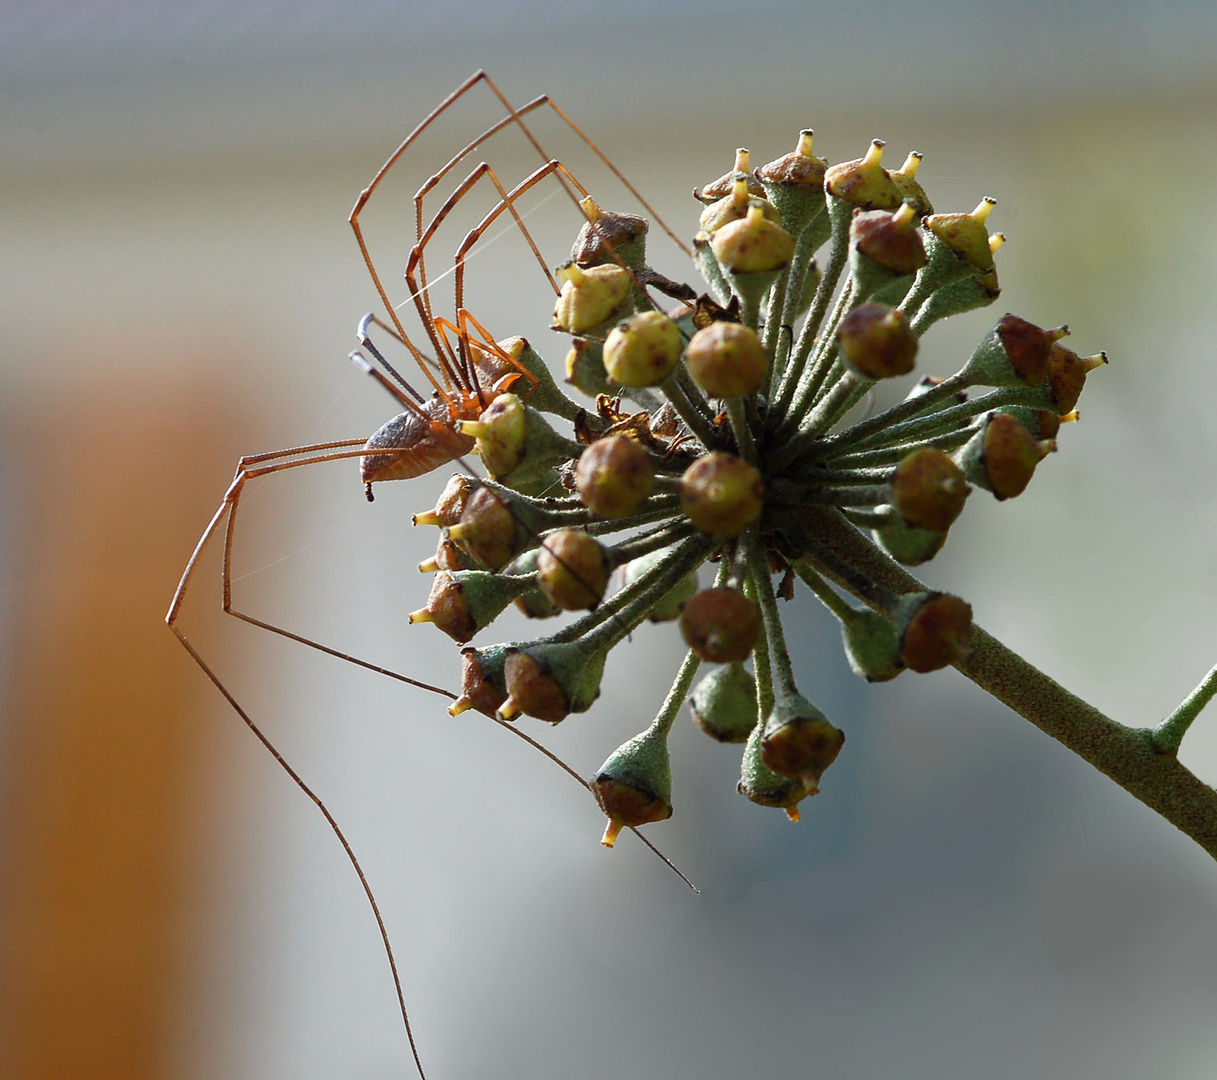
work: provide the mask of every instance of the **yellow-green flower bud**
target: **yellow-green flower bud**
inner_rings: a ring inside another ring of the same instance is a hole
[[[845,654],[854,673],[870,682],[888,681],[901,673],[906,667],[901,657],[899,636],[889,619],[880,613],[867,609],[855,610],[850,616],[842,620],[842,635]]]
[[[986,196],[971,213],[950,213],[929,215],[923,221],[924,227],[936,238],[969,263],[978,271],[984,273],[994,269],[993,253],[985,223],[997,200]]]
[[[915,178],[924,156],[916,151],[911,151],[900,169],[889,173],[890,178],[895,186],[902,200],[911,204],[918,219],[933,213],[933,208],[923,188]]]
[[[739,323],[717,321],[693,334],[686,351],[685,362],[694,380],[709,396],[723,399],[743,397],[758,389],[768,373],[769,358],[756,331]]]
[[[624,307],[629,296],[632,280],[628,271],[614,264],[595,266],[585,271],[572,264],[564,268],[565,280],[554,308],[555,327],[574,334],[580,334],[599,326],[617,315]]]
[[[594,608],[605,594],[610,574],[609,561],[604,547],[589,534],[580,529],[559,529],[544,538],[538,556],[538,583],[542,591],[555,605],[564,610],[581,610]]]
[[[759,206],[751,205],[745,218],[723,225],[711,236],[711,247],[719,263],[726,271],[737,275],[778,271],[788,265],[794,251],[794,240],[781,226],[768,219]]]
[[[1022,494],[1029,483],[1037,465],[1049,453],[1057,449],[1054,439],[1036,440],[1019,420],[1005,412],[990,412],[982,419],[980,429],[958,453],[959,462],[965,476],[979,486],[993,493],[999,501]]]
[[[615,434],[598,440],[585,449],[579,459],[575,473],[576,488],[583,502],[598,516],[604,518],[618,518],[628,516],[636,511],[650,494],[655,479],[649,453],[640,443],[623,434]]]
[[[918,349],[918,342],[902,312],[872,301],[855,308],[843,319],[837,332],[841,355],[856,370],[868,378],[879,379],[900,376],[913,370]]]
[[[891,502],[910,527],[944,533],[961,513],[969,491],[963,471],[945,452],[933,448],[922,448],[908,454],[895,468],[889,485]]]
[[[498,478],[506,475],[516,468],[524,452],[527,423],[525,405],[514,393],[505,393],[497,396],[476,420],[460,420],[457,426],[460,433],[475,437],[478,453],[491,476]]]
[[[939,592],[921,592],[902,595],[892,613],[892,621],[900,638],[902,659],[911,670],[922,673],[940,669],[967,656],[972,628],[972,610],[969,604],[957,597]]]
[[[865,209],[896,210],[901,204],[900,193],[887,171],[881,164],[882,152],[885,145],[884,140],[874,139],[864,158],[829,166],[824,177],[825,190],[834,197]]]
[[[749,657],[760,633],[761,615],[757,605],[739,590],[728,588],[713,588],[697,592],[685,604],[680,615],[680,628],[685,641],[702,659],[715,663],[739,662]]]
[[[758,208],[765,218],[775,224],[781,224],[781,213],[765,197],[763,193],[757,195],[749,194],[749,185],[743,177],[738,177],[730,193],[707,207],[699,217],[699,229],[711,236],[724,226],[746,218],[752,207]]]
[[[761,474],[754,466],[729,453],[718,451],[700,457],[681,477],[681,503],[684,513],[697,528],[711,536],[725,538],[737,536],[759,519],[763,508],[763,490]]]
[[[619,324],[610,332],[604,344],[603,359],[609,378],[620,385],[632,387],[652,386],[664,381],[679,363],[684,340],[676,323],[664,313],[656,311],[636,313]]]

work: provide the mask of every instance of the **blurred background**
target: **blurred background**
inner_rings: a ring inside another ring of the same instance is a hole
[[[1188,1],[1003,5],[992,2],[698,4],[453,2],[440,6],[298,2],[0,4],[0,1073],[7,1077],[382,1077],[410,1075],[408,1051],[374,920],[335,837],[161,625],[174,585],[242,454],[369,433],[396,410],[346,359],[358,319],[376,299],[345,218],[358,194],[402,136],[469,73],[485,66],[516,103],[550,92],[687,239],[697,226],[689,189],[724,172],[741,144],[761,163],[789,150],[805,125],[830,161],[858,157],[873,136],[926,153],[920,177],[939,210],[966,210],[993,194],[1003,297],[927,337],[920,370],[948,375],[1002,311],[1073,328],[1072,347],[1111,355],[1026,495],[1002,506],[978,494],[925,577],[972,600],[979,623],[1120,722],[1152,725],[1217,661],[1217,435],[1210,408],[1216,386],[1217,8]],[[554,765],[474,712],[450,719],[443,702],[220,617],[218,553],[208,550],[187,597],[181,624],[236,696],[327,803],[361,857],[391,933],[429,1077],[763,1076],[796,1069],[834,1078],[1210,1077],[1217,1048],[1217,868],[1198,846],[952,671],[867,688],[847,671],[833,620],[803,595],[787,617],[805,690],[848,735],[847,749],[797,827],[734,794],[737,757],[681,720],[673,737],[676,817],[648,833],[702,890],[696,896],[631,836],[604,851],[599,811]],[[431,503],[446,473],[363,498],[353,464],[337,462],[250,484],[237,531],[237,606],[407,675],[455,686],[458,650],[432,628],[405,625],[430,585],[413,569],[435,542],[408,517]],[[612,657],[600,704],[541,737],[585,776],[654,714],[681,652],[672,626],[646,627]],[[375,259],[400,300],[417,185],[500,113],[484,93],[450,112],[370,204],[365,223]],[[512,236],[491,236],[470,264],[470,307],[497,337],[525,332],[556,366],[566,350],[546,329],[552,294]],[[607,206],[635,207],[551,116],[537,130]],[[528,220],[553,266],[577,223],[552,187],[538,190]],[[1207,782],[1217,782],[1217,715],[1201,718],[1180,755]],[[505,178],[519,179],[536,163],[510,138],[485,155]],[[428,257],[438,275],[469,222],[458,212]],[[692,273],[654,229],[653,261],[674,277]]]

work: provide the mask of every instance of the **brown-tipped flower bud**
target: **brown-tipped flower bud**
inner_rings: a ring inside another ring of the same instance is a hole
[[[572,264],[565,268],[565,280],[554,308],[555,326],[573,334],[583,333],[608,321],[622,310],[629,296],[632,279],[628,271],[614,264],[595,266],[585,271]]]
[[[520,547],[517,522],[514,512],[498,494],[484,487],[474,492],[468,499],[460,521],[449,529],[449,536],[482,564],[493,569],[498,569],[507,563]]]
[[[640,443],[623,434],[615,434],[598,440],[585,449],[579,459],[575,473],[575,484],[581,499],[598,516],[604,518],[620,518],[634,513],[652,491],[654,475],[649,453]]]
[[[458,521],[469,496],[476,487],[467,476],[456,474],[448,480],[433,509],[414,515],[412,524],[423,525],[450,526]]]
[[[604,344],[603,361],[609,377],[613,382],[630,387],[652,386],[664,381],[674,370],[680,359],[683,341],[679,327],[666,314],[656,311],[636,313],[612,329]]]
[[[1061,423],[1071,419],[1076,419],[1076,414],[1072,413],[1062,417],[1053,410],[1024,406],[1008,406],[999,410],[1011,416],[1025,427],[1034,440],[1054,440],[1058,434]]]
[[[702,188],[693,190],[694,197],[703,203],[710,204],[724,197],[731,195],[738,180],[742,179],[746,182],[748,194],[763,197],[765,193],[764,188],[750,173],[750,155],[747,148],[737,148],[734,169],[722,175]]]
[[[906,566],[917,566],[932,559],[944,546],[948,535],[947,531],[920,529],[909,525],[897,515],[892,521],[873,531],[873,536],[880,547],[895,560]]]
[[[527,419],[524,403],[513,393],[499,394],[482,412],[477,420],[465,420],[457,423],[461,433],[475,437],[478,452],[491,477],[503,477],[518,466],[524,451],[527,434]]]
[[[952,595],[938,592],[909,593],[900,598],[892,614],[892,621],[900,637],[902,659],[911,670],[922,673],[940,669],[967,656],[972,626],[972,608],[965,601]]]
[[[957,452],[960,465],[966,477],[979,486],[993,493],[999,501],[1022,494],[1028,485],[1039,462],[1057,447],[1054,440],[1036,440],[1019,420],[1005,412],[991,412],[982,419],[980,430]]]
[[[498,644],[482,648],[468,647],[462,650],[462,693],[448,709],[453,716],[472,708],[493,718],[506,697],[505,662],[513,646],[508,644]]]
[[[1055,339],[1053,331],[1047,331],[1015,315],[1006,313],[990,333],[979,343],[962,371],[970,382],[999,387],[1038,386],[1043,383],[1048,371],[1050,350]]]
[[[903,203],[894,213],[881,210],[857,213],[851,221],[850,232],[852,249],[868,258],[878,267],[896,276],[912,275],[926,263],[926,254],[921,238],[916,228],[917,220],[911,203]]]
[[[985,223],[997,200],[986,196],[971,213],[951,213],[930,215],[923,220],[923,224],[930,233],[982,274],[994,269],[993,255]]]
[[[876,302],[869,302],[854,309],[842,321],[837,333],[842,355],[849,364],[868,378],[879,379],[903,375],[913,370],[919,343],[901,312]]]
[[[826,191],[833,196],[865,209],[896,210],[901,204],[900,193],[881,161],[884,144],[883,140],[875,139],[863,158],[830,166],[826,171],[824,182]]]
[[[696,686],[690,700],[690,709],[693,720],[703,732],[720,742],[727,743],[745,742],[757,722],[757,703],[755,682],[751,674],[740,663],[735,662],[712,669]]]
[[[419,563],[418,570],[424,573],[433,573],[441,570],[448,571],[455,571],[475,569],[485,569],[485,566],[466,552],[447,536],[441,536],[435,555]]]
[[[828,163],[823,159],[814,155],[812,151],[814,132],[808,129],[801,131],[794,151],[769,162],[757,170],[757,176],[765,185],[773,185],[785,188],[809,188],[822,192]]]
[[[566,528],[547,535],[540,548],[538,559],[538,584],[546,596],[562,610],[579,610],[595,608],[603,596],[611,573],[605,547],[583,530]]]
[[[888,174],[903,201],[910,204],[919,219],[933,212],[933,207],[923,188],[915,178],[923,158],[921,152],[911,151],[900,169]]]
[[[1075,408],[1088,373],[1098,367],[1109,362],[1105,351],[1088,357],[1082,357],[1054,341],[1050,349],[1048,361],[1048,380],[1050,395],[1060,415],[1064,416]]]
[[[611,848],[620,830],[666,819],[672,815],[670,757],[666,742],[666,731],[662,733],[651,728],[617,748],[602,765],[589,785],[601,809],[609,819],[602,843]]]
[[[795,694],[778,699],[767,721],[761,743],[762,761],[768,768],[779,775],[800,780],[808,794],[816,794],[823,772],[836,760],[845,740],[844,733],[831,724],[821,712],[803,696]]]
[[[724,452],[715,452],[702,456],[683,473],[681,480],[681,503],[684,513],[697,528],[711,536],[726,538],[738,535],[759,519],[763,506],[763,490],[761,474],[754,466],[731,454]]]
[[[800,817],[798,805],[809,793],[801,782],[775,773],[764,764],[762,750],[762,738],[766,725],[757,723],[748,738],[741,760],[741,771],[737,791],[758,805],[784,809],[791,822],[798,822]]]
[[[891,502],[907,523],[916,528],[945,532],[961,513],[969,491],[963,472],[945,452],[931,448],[924,448],[910,453],[897,465],[890,482]]]
[[[697,590],[697,574],[695,570],[683,578],[662,598],[656,603],[647,616],[650,621],[655,623],[675,620],[679,617],[685,603]],[[653,570],[671,556],[672,548],[666,547],[631,560],[625,567],[623,577],[623,589]]]
[[[645,238],[649,225],[646,219],[634,214],[602,210],[589,195],[579,203],[588,221],[582,227],[571,249],[570,260],[583,268],[619,262],[632,270],[640,269],[645,264]]]
[[[680,628],[685,641],[702,659],[716,663],[742,662],[750,655],[760,632],[761,615],[757,605],[740,591],[729,588],[713,588],[699,591],[686,602],[680,616]]]
[[[685,359],[692,378],[709,396],[726,399],[746,396],[760,387],[768,373],[769,358],[756,331],[739,323],[717,321],[694,334],[687,347]]]
[[[427,605],[409,616],[409,623],[431,622],[459,643],[463,643],[491,622],[515,599],[533,587],[532,577],[499,574],[478,570],[454,571],[440,571],[433,581]]]
[[[760,207],[753,203],[744,218],[722,226],[711,236],[711,246],[715,256],[724,270],[737,275],[778,271],[789,264],[794,250],[794,240],[782,227],[767,218]]]
[[[511,719],[520,712],[555,724],[573,712],[585,712],[598,696],[607,651],[580,641],[566,643],[542,642],[510,651],[505,662],[505,677],[508,696],[498,710],[504,719]]]

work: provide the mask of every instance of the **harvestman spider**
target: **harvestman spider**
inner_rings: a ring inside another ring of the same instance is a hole
[[[320,797],[282,755],[179,627],[178,619],[187,590],[206,545],[222,530],[222,612],[260,629],[405,684],[454,700],[456,693],[359,658],[233,607],[232,562],[237,513],[245,486],[252,479],[337,460],[362,458],[366,480],[370,470],[377,480],[418,476],[452,460],[468,471],[462,457],[473,442],[453,429],[457,419],[476,418],[488,402],[487,383],[496,376],[533,378],[526,372],[511,372],[515,365],[465,306],[465,263],[473,247],[506,212],[557,295],[558,285],[515,203],[543,182],[555,183],[575,205],[589,193],[571,171],[544,150],[524,118],[547,107],[613,174],[684,253],[689,250],[589,137],[546,95],[515,108],[486,74],[479,71],[463,82],[406,137],[360,195],[348,219],[389,321],[369,315],[360,322],[359,340],[381,367],[371,366],[357,350],[351,358],[385,387],[405,410],[398,419],[408,422],[410,445],[368,451],[365,438],[337,440],[242,457],[232,481],[188,561],[166,616],[166,623],[194,661],[293,782],[314,803],[337,838],[359,880],[375,919],[394,981],[400,1014],[420,1078],[422,1069],[387,928],[369,882],[340,826]],[[460,100],[479,87],[487,89],[506,115],[456,152],[414,195],[414,240],[404,274],[409,293],[402,304],[394,305],[371,258],[360,217],[375,190],[421,136]],[[427,248],[451,212],[483,182],[491,184],[498,199],[457,248],[452,267],[455,289],[454,320],[434,313],[426,262]],[[507,129],[521,133],[543,164],[509,189],[487,162],[478,163],[454,189],[430,219],[423,202],[461,163]],[[430,400],[412,386],[373,345],[367,331],[375,324],[405,348],[434,392]],[[535,748],[586,788],[588,783],[562,760],[520,729],[494,716],[494,721]],[[412,302],[433,356],[424,353],[410,337],[399,315],[399,308]],[[644,837],[639,839],[679,875],[685,876]]]

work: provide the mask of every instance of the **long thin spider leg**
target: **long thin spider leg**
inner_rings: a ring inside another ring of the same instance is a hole
[[[401,386],[421,404],[426,400],[393,366],[383,355],[372,341],[367,331],[368,326],[374,322],[383,326],[373,313],[369,313],[361,319],[357,329],[357,337],[361,345],[368,349],[384,370]]]

